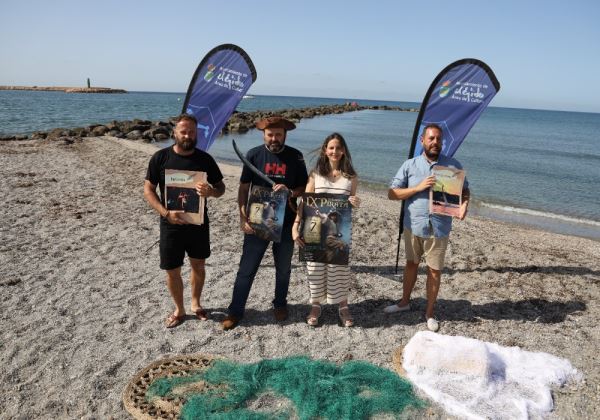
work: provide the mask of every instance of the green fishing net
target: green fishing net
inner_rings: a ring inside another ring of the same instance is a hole
[[[400,417],[406,408],[417,409],[424,407],[424,403],[416,397],[409,382],[403,379],[393,372],[362,361],[349,361],[339,365],[325,361],[315,361],[305,357],[292,357],[283,359],[265,360],[251,364],[241,364],[217,359],[208,369],[182,377],[158,378],[151,383],[146,394],[147,400],[176,395],[185,399],[180,413],[182,419],[219,419],[252,420],[297,418],[302,419],[361,419],[384,413],[393,417]],[[207,384],[200,392],[191,385],[199,382]]]

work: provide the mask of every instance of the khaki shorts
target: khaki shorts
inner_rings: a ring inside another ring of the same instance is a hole
[[[422,259],[424,259],[427,265],[434,270],[442,270],[444,266],[445,253],[448,245],[448,237],[434,238],[436,237],[423,238],[413,235],[409,229],[405,228],[404,231],[406,260],[419,264]]]

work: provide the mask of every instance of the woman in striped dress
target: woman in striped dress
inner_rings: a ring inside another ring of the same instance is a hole
[[[311,173],[306,188],[305,192],[344,194],[349,195],[349,201],[354,207],[358,207],[360,201],[356,194],[358,179],[357,175],[352,165],[351,156],[344,139],[339,133],[333,133],[326,138],[320,150],[318,159],[314,169]],[[310,291],[310,300],[312,307],[307,319],[307,323],[312,326],[318,326],[322,303],[339,304],[339,315],[342,325],[346,327],[353,327],[353,320],[348,307],[348,296],[350,284],[350,265],[340,265],[315,262],[307,262],[308,279]],[[304,243],[299,230],[301,213],[299,210],[292,231],[292,235],[295,242],[302,247]]]

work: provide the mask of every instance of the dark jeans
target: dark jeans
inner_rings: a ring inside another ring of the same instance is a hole
[[[238,317],[243,317],[247,300],[255,277],[265,252],[271,242],[263,240],[254,235],[245,234],[244,237],[243,249],[238,271],[234,285],[232,301],[229,307],[229,314]],[[275,308],[287,306],[287,296],[291,271],[291,263],[294,247],[294,243],[291,236],[291,226],[283,226],[281,243],[273,243],[272,247],[276,272],[275,297],[272,303]]]

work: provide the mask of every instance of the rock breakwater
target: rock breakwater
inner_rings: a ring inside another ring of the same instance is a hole
[[[154,121],[138,119],[119,121],[115,120],[106,124],[93,124],[85,127],[67,128],[56,128],[49,131],[38,131],[31,133],[6,136],[0,136],[0,140],[48,139],[52,140],[67,137],[88,137],[109,136],[133,140],[141,140],[147,142],[163,141],[170,138],[175,122],[175,117],[171,117],[166,121]],[[271,111],[234,112],[222,130],[222,133],[244,133],[254,128],[255,121],[275,115],[280,115],[294,122],[298,122],[305,118],[365,110],[381,110],[411,112],[417,112],[419,109],[382,105],[363,106],[356,103],[348,103],[336,105],[325,105],[317,107],[312,107]]]

